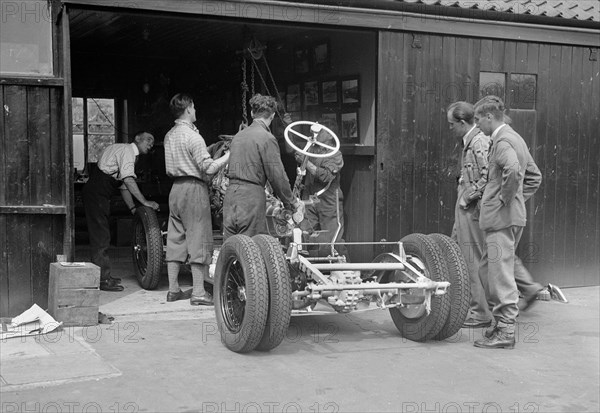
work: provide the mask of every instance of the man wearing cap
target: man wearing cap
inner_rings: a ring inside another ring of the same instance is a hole
[[[101,274],[100,289],[106,291],[121,291],[125,288],[120,283],[120,279],[112,277],[108,249],[110,245],[110,233],[109,224],[111,196],[119,189],[124,201],[131,212],[135,213],[135,203],[133,197],[142,205],[158,210],[159,206],[156,202],[147,200],[139,189],[135,180],[135,162],[139,154],[147,154],[152,148],[154,144],[154,138],[149,132],[140,132],[135,135],[134,142],[128,144],[118,143],[107,146],[100,156],[97,166],[93,171],[90,178],[83,188],[83,199],[90,241],[91,261],[101,268]]]

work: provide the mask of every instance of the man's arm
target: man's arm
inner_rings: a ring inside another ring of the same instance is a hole
[[[506,205],[510,203],[516,195],[519,187],[520,164],[516,153],[512,146],[508,143],[500,141],[496,144],[498,153],[497,160],[498,165],[502,171],[502,182],[499,196],[502,203]]]
[[[541,173],[539,169],[531,157],[528,162],[526,167],[523,185],[523,195],[526,202],[537,191],[540,186],[542,181],[542,177]]]
[[[264,153],[260,154],[267,180],[271,185],[275,194],[283,203],[285,208],[290,209],[296,209],[297,205],[297,201],[293,196],[290,186],[281,158],[279,147],[274,137],[270,138],[264,147]]]
[[[473,152],[479,171],[480,177],[478,181],[474,184],[475,188],[474,189],[480,193],[480,197],[483,192],[488,181],[488,154],[489,144],[486,142],[487,138],[481,139],[482,138],[474,140],[472,148]]]
[[[149,201],[144,197],[139,188],[133,177],[125,177],[124,182],[126,188],[121,187],[121,192],[122,196],[128,207],[131,211],[135,206],[132,196],[136,198],[142,205],[149,207],[155,210],[159,209],[159,204],[153,201]]]
[[[202,138],[192,140],[190,149],[193,157],[202,172],[207,175],[213,175],[226,166],[229,160],[229,151],[223,156],[216,160],[212,159]]]
[[[465,191],[461,204],[464,208],[468,208],[469,204],[473,201],[481,198],[488,181],[488,154],[489,144],[487,138],[481,138],[482,134],[475,137],[471,145],[471,150],[479,172],[479,179],[471,185],[470,191]]]

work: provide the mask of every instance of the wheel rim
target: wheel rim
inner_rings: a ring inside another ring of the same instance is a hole
[[[400,307],[399,310],[403,316],[409,319],[418,319],[422,317],[426,314],[426,308],[425,304],[410,304],[403,307]],[[420,257],[414,256],[416,257],[407,257],[407,261],[413,264],[417,269],[421,269],[423,265],[423,259]],[[424,294],[426,292],[423,290],[411,289],[410,294],[414,293],[420,295]],[[425,268],[424,275],[428,277],[428,272]]]
[[[143,225],[138,222],[135,228],[134,250],[136,259],[136,264],[140,274],[145,275],[147,270],[148,256],[147,240]]]
[[[226,326],[231,332],[236,333],[240,331],[245,314],[246,300],[246,289],[244,272],[240,262],[234,259],[229,262],[226,268],[225,276],[222,281],[221,290],[224,294],[221,294],[221,303],[220,303]]]

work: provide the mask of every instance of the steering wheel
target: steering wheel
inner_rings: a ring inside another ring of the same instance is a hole
[[[284,132],[284,136],[287,143],[296,151],[306,156],[318,158],[324,158],[332,156],[339,151],[340,145],[339,139],[333,131],[325,126],[315,122],[307,121],[296,121],[287,126]],[[331,135],[335,143],[336,144],[333,146],[317,141],[317,134],[323,129]],[[293,129],[294,127],[299,125],[310,125],[312,136],[307,136]],[[294,143],[291,138],[291,133],[307,142],[303,149],[301,148]],[[314,153],[307,151],[314,145],[319,146],[326,149],[327,151],[323,153]]]

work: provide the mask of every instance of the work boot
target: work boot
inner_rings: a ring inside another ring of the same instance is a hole
[[[492,333],[489,332],[489,329],[484,333],[485,337],[475,341],[474,346],[482,348],[500,348],[513,349],[515,345],[515,336],[514,332],[515,327],[514,324],[510,324],[499,321],[496,325]]]
[[[491,338],[495,332],[496,330],[497,323],[496,320],[492,320],[490,326],[484,330],[483,335],[486,338]]]

